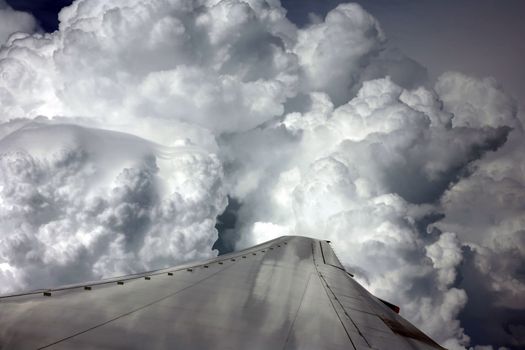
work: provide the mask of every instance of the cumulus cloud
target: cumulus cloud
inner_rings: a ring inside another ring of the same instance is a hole
[[[60,30],[51,36],[20,38],[1,53],[3,74],[10,77],[3,82],[2,91],[5,98],[0,110],[1,118],[32,117],[39,115],[56,115],[81,116],[97,120],[103,117],[105,125],[122,131],[125,125],[184,122],[220,132],[248,129],[282,113],[284,100],[295,94],[297,82],[297,57],[287,49],[286,38],[273,33],[282,27],[283,35],[295,36],[293,30],[288,34],[288,27],[293,29],[284,17],[284,12],[262,6],[259,12],[247,3],[239,1],[204,2],[184,1],[179,4],[158,0],[150,6],[140,1],[130,1],[124,6],[103,1],[77,1],[60,13]],[[27,94],[28,89],[44,93]],[[153,132],[145,137],[158,138]],[[141,128],[135,128],[134,133],[140,132]]]
[[[196,147],[184,146],[166,148],[131,135],[70,125],[41,122],[29,122],[4,136],[0,141],[0,228],[3,236],[0,246],[2,292],[21,286],[25,287],[46,286],[144,270],[193,259],[209,257],[212,253],[210,247],[216,239],[215,218],[225,208],[226,202],[222,181],[222,168],[216,157]],[[16,284],[10,283],[14,277]]]
[[[421,87],[414,90],[404,89],[387,78],[363,82],[355,98],[335,109],[327,94],[315,93],[310,96],[311,108],[303,113],[289,113],[281,122],[249,136],[256,141],[259,133],[265,133],[264,139],[286,139],[275,144],[279,151],[266,143],[253,142],[256,162],[280,152],[279,166],[271,164],[259,171],[265,175],[255,176],[253,172],[237,167],[232,175],[236,184],[261,179],[247,188],[235,185],[234,192],[245,204],[239,215],[245,239],[259,240],[261,228],[273,233],[291,232],[332,240],[341,259],[376,294],[403,305],[406,315],[448,347],[457,348],[469,343],[457,317],[469,298],[465,291],[454,286],[458,268],[462,261],[461,243],[453,232],[429,236],[418,224],[439,210],[435,203],[447,189],[461,179],[472,162],[497,149],[506,142],[510,128],[486,126],[480,127],[452,126],[453,115],[443,107],[436,92]]]
[[[25,12],[17,11],[13,10],[4,0],[0,0],[0,46],[7,44],[9,38],[12,34],[19,33],[33,33],[37,30],[38,26],[36,21],[34,17],[30,14]]]
[[[523,323],[517,315],[525,308],[525,276],[521,267],[525,259],[524,243],[525,237],[523,214],[523,200],[525,184],[523,129],[515,102],[503,92],[493,79],[475,79],[456,73],[449,73],[440,79],[437,84],[438,88],[456,92],[445,96],[444,103],[454,110],[458,124],[485,125],[507,125],[513,128],[508,141],[498,152],[475,162],[471,168],[472,176],[463,179],[445,193],[441,199],[441,203],[445,217],[434,225],[441,230],[453,230],[467,244],[466,255],[468,259],[460,271],[463,279],[462,285],[472,294],[481,293],[485,298],[478,298],[466,306],[464,313],[464,321],[475,325],[487,343],[496,339],[501,343],[518,347],[524,344],[519,330]],[[482,323],[472,321],[478,317],[476,308],[495,316]],[[479,281],[471,283],[467,275],[478,275],[483,277]]]
[[[505,319],[505,310],[523,310],[523,238],[522,199],[524,186],[523,133],[517,107],[494,79],[479,79],[452,72],[444,74],[432,88],[424,67],[400,52],[386,47],[386,38],[376,20],[356,4],[342,4],[304,29],[291,24],[277,0],[198,0],[111,3],[101,0],[78,0],[60,13],[60,29],[53,34],[15,34],[0,51],[0,278],[3,292],[156,268],[213,255],[217,218],[231,201],[219,223],[223,231],[216,247],[242,247],[288,233],[333,240],[339,259],[374,293],[401,306],[402,314],[448,348],[469,347],[469,335],[480,330],[472,325],[480,289],[500,316],[495,320],[493,336],[471,345],[520,345],[521,322]],[[466,278],[477,274],[487,279],[482,285]]]
[[[436,89],[447,109],[456,115],[453,121],[455,126],[508,126],[514,128],[521,128],[522,126],[517,118],[517,105],[510,96],[506,94],[494,78],[490,78],[478,79],[455,72],[449,72],[442,75],[438,80],[436,84]]]
[[[360,74],[367,65],[374,54],[378,53],[384,40],[384,36],[378,23],[371,15],[367,13],[357,4],[342,4],[328,13],[324,21],[312,25],[298,32],[298,38],[294,50],[298,57],[305,74],[305,81],[303,86],[309,91],[319,91],[326,92],[337,105],[346,102],[350,94],[351,88],[358,83]]]

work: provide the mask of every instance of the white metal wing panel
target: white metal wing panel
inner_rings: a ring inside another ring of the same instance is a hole
[[[102,281],[36,291],[20,295],[0,297],[0,349],[254,349],[396,349],[422,349],[439,346],[367,292],[345,272],[328,244],[322,241],[296,236],[280,238],[243,251],[203,262]]]

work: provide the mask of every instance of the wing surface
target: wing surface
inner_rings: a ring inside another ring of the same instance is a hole
[[[343,267],[327,242],[298,236],[285,236],[242,251],[222,256],[203,262],[105,280],[0,297],[0,349],[262,349],[440,349],[440,346],[359,285]]]

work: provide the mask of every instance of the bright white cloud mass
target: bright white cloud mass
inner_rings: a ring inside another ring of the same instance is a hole
[[[0,110],[0,293],[163,267],[216,254],[210,249],[217,238],[216,219],[226,208],[228,196],[241,203],[236,213],[237,249],[287,233],[331,239],[342,262],[376,295],[401,305],[403,315],[448,348],[457,349],[477,345],[469,342],[469,330],[460,320],[479,305],[473,295],[483,290],[485,312],[525,309],[525,216],[525,144],[521,118],[515,103],[494,80],[474,78],[448,71],[435,83],[427,81],[422,66],[400,53],[385,50],[386,35],[376,20],[356,4],[340,4],[323,19],[301,29],[288,21],[278,0],[180,0],[130,1],[78,0],[60,12],[60,30],[51,34],[3,34],[35,31],[30,17],[21,28],[0,20]],[[498,344],[525,345],[520,324],[495,318],[487,321]],[[467,283],[472,272],[484,277],[477,284]]]

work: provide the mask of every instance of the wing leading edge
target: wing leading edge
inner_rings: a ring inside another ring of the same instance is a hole
[[[260,349],[442,349],[439,345],[358,284],[345,270],[327,242],[298,236],[285,236],[236,253],[226,255],[197,264],[191,264],[118,278],[0,297],[0,349]]]

